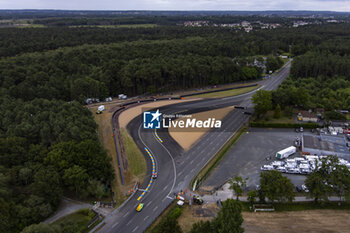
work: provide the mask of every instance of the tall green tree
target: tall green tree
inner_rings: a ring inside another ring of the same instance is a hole
[[[278,118],[277,119],[282,117],[282,112],[281,108],[279,104],[277,104],[277,105],[274,112],[274,118]]]
[[[224,202],[222,207],[218,213],[217,217],[212,220],[213,228],[213,232],[222,233],[239,233],[244,232],[244,228],[242,227],[243,219],[241,212],[242,210],[242,206],[240,202],[235,200],[229,199]]]
[[[52,205],[53,209],[57,207],[61,199],[63,191],[62,190],[61,182],[61,178],[55,168],[51,166],[46,166],[48,167],[43,167],[41,168],[35,173],[34,178],[34,182],[30,185],[32,192],[38,196],[43,197]]]
[[[330,195],[331,191],[330,187],[325,183],[325,179],[322,175],[321,173],[314,171],[312,173],[308,175],[305,181],[305,185],[306,185],[309,191],[307,194],[309,197],[314,198],[315,203],[318,203],[320,199],[321,200],[328,200],[328,196]]]
[[[245,189],[248,178],[243,179],[241,176],[236,176],[229,181],[230,185],[230,190],[231,188],[234,192],[236,196],[236,200],[238,200],[239,196],[241,196],[243,192],[244,188]]]
[[[72,166],[74,167],[69,168],[64,171],[63,180],[64,183],[71,189],[75,190],[76,195],[78,195],[78,193],[81,193],[86,187],[88,180],[89,177],[85,169],[77,165]]]
[[[252,101],[255,105],[254,107],[255,111],[258,116],[258,117],[262,115],[266,114],[266,112],[272,109],[272,95],[270,91],[260,90],[259,89],[252,97]]]
[[[212,226],[210,221],[199,221],[201,222],[194,223],[191,228],[190,233],[201,233],[205,232],[208,233],[213,232]]]
[[[294,192],[294,186],[290,180],[286,177],[282,176],[280,172],[272,170],[273,171],[268,171],[260,173],[260,187],[259,194],[260,192],[262,197],[267,197],[271,202],[276,201],[282,202],[285,201],[291,201],[293,200],[295,195]]]
[[[339,164],[339,160],[337,156],[330,155],[325,158],[321,158],[321,163],[306,179],[305,183],[309,190],[309,196],[313,198],[317,202],[320,200],[328,200],[329,195],[335,194],[341,199],[350,197],[350,172],[348,168],[344,165]]]
[[[257,192],[256,190],[252,190],[248,192],[247,195],[248,196],[247,199],[249,202],[251,206],[255,203],[257,196]]]

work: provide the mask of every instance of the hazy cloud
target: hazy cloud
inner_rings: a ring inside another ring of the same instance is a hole
[[[255,10],[297,10],[350,11],[350,0],[245,0],[166,0],[88,0],[0,0],[0,9],[67,9],[74,10]]]

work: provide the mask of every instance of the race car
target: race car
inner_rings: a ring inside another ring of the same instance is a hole
[[[152,174],[152,178],[155,179],[156,179],[158,175],[157,172],[155,172]]]
[[[143,209],[144,203],[141,203],[137,206],[136,211],[139,212]]]

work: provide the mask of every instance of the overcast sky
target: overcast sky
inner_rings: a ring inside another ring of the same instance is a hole
[[[350,11],[350,0],[0,0],[0,9],[52,9],[75,10],[230,10],[234,11],[239,10],[261,10],[292,10],[337,11]]]

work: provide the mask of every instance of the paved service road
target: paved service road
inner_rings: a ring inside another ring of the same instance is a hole
[[[111,232],[132,233],[145,231],[150,224],[156,219],[173,200],[175,193],[187,189],[191,180],[200,170],[206,163],[244,123],[247,122],[250,116],[245,114],[244,111],[253,111],[253,106],[251,102],[251,97],[257,90],[237,96],[215,99],[209,99],[182,103],[159,108],[163,114],[177,113],[181,111],[188,113],[193,113],[201,111],[206,111],[227,106],[242,106],[249,109],[236,109],[229,114],[223,119],[222,128],[218,129],[212,130],[201,138],[192,148],[185,152],[178,145],[169,135],[165,129],[161,129],[157,133],[163,142],[160,142],[156,135],[154,130],[143,129],[141,116],[136,117],[128,125],[128,130],[142,152],[143,151],[147,161],[148,176],[135,195],[121,208],[112,215],[107,217],[103,222],[102,226],[99,231],[104,233]],[[259,89],[271,90],[276,89],[281,82],[289,75],[290,65],[289,61],[280,71],[269,79],[260,82],[261,86]],[[155,161],[158,174],[158,178],[152,182],[148,191],[139,199],[140,195],[144,192],[150,181],[152,166],[150,158],[145,148],[150,151]],[[142,212],[136,212],[136,207],[141,202],[145,204]]]

